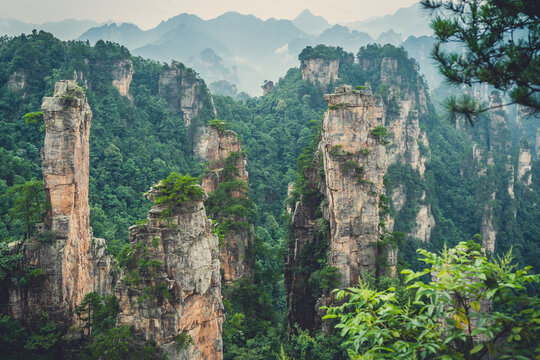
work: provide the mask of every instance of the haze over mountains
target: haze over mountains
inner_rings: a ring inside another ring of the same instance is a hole
[[[28,33],[33,29],[43,29],[62,39],[74,39],[87,40],[94,43],[101,39],[118,43],[127,47],[133,54],[163,62],[178,60],[195,69],[206,81],[214,91],[220,91],[213,83],[225,81],[236,85],[238,89],[253,96],[261,94],[261,86],[265,80],[276,80],[297,63],[297,56],[305,46],[321,44],[341,47],[346,51],[356,53],[360,47],[372,43],[403,45],[410,55],[417,59],[431,89],[439,83],[437,72],[429,57],[433,42],[430,36],[429,21],[416,3],[411,7],[399,9],[396,13],[382,17],[343,25],[338,24],[332,25],[322,16],[316,16],[306,9],[293,20],[274,19],[262,20],[252,15],[245,15],[234,12],[227,12],[213,19],[205,20],[195,15],[183,13],[173,17],[148,30],[142,30],[137,25],[129,23],[98,24],[92,21],[65,20],[61,22],[40,25],[23,23],[12,19],[0,20],[0,32],[9,35]]]

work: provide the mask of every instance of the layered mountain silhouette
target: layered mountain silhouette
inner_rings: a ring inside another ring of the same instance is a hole
[[[132,23],[118,23],[98,24],[92,21],[68,20],[38,24],[26,23],[12,19],[0,19],[0,34],[15,35],[30,33],[33,29],[49,31],[59,38],[87,40],[94,43],[100,40],[116,42],[129,48],[133,54],[163,62],[178,60],[195,69],[209,84],[220,83],[210,88],[224,88],[224,82],[234,85],[240,91],[248,92],[252,96],[261,94],[261,86],[265,80],[276,80],[290,68],[297,65],[297,56],[304,47],[320,44],[339,46],[349,52],[356,53],[360,47],[372,43],[402,45],[417,61],[431,88],[438,86],[439,78],[435,67],[429,56],[434,40],[426,34],[430,33],[428,21],[417,4],[397,10],[394,14],[361,22],[350,23],[346,26],[338,24],[331,25],[323,16],[316,16],[306,9],[293,20],[274,19],[262,20],[252,15],[245,15],[235,12],[227,12],[213,19],[205,20],[196,15],[183,13],[162,22],[152,29],[144,30]]]

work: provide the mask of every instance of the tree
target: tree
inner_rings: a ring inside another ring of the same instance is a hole
[[[531,108],[534,114],[540,112],[540,19],[539,21],[540,5],[539,1],[519,0],[421,0],[424,7],[433,11],[437,10],[437,16],[431,25],[438,40],[433,51],[433,57],[439,64],[440,71],[449,83],[457,85],[471,85],[477,83],[487,83],[500,90],[509,92],[511,102],[496,107],[512,104],[520,104]],[[489,109],[466,97],[457,100],[453,97],[447,101],[447,107],[455,114],[462,114],[471,122],[473,115]],[[455,51],[444,50],[442,45],[456,43],[458,47]]]
[[[44,221],[44,217],[46,212],[46,207],[47,203],[45,197],[45,193],[43,187],[43,182],[33,179],[22,184],[18,184],[11,187],[7,190],[7,195],[13,197],[13,206],[9,209],[9,213],[12,218],[23,221],[26,231],[26,237],[30,238],[32,226],[40,221]]]
[[[530,267],[515,271],[510,253],[495,261],[490,261],[480,253],[478,244],[461,242],[454,250],[444,250],[440,256],[423,250],[417,250],[423,256],[420,260],[432,266],[422,271],[403,270],[409,290],[414,291],[414,303],[400,301],[394,288],[383,291],[376,291],[361,283],[359,287],[336,291],[338,300],[346,300],[343,305],[329,308],[325,319],[339,319],[336,328],[340,328],[351,358],[356,359],[482,359],[489,355],[495,359],[531,359],[540,356],[540,333],[537,326],[540,321],[540,300],[527,294],[528,286],[539,282],[539,276],[527,273]]]

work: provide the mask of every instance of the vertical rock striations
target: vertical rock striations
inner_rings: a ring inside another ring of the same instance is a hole
[[[519,155],[518,159],[517,174],[517,179],[525,188],[529,188],[532,183],[532,175],[531,171],[532,167],[531,162],[532,156],[529,142],[524,138],[521,141]]]
[[[124,59],[118,62],[114,67],[112,71],[112,75],[113,79],[112,84],[119,92],[122,96],[126,97],[131,100],[133,100],[129,92],[131,82],[133,77],[134,71],[133,64],[131,60]]]
[[[133,251],[122,280],[117,283],[116,292],[120,305],[118,325],[129,325],[142,340],[154,340],[157,346],[163,349],[170,359],[222,359],[222,347],[221,332],[223,320],[223,307],[221,297],[221,290],[218,240],[211,230],[211,221],[207,218],[203,199],[186,201],[180,205],[175,205],[170,208],[162,204],[154,205],[148,214],[148,222],[143,225],[138,225],[130,227],[130,241]]]
[[[333,59],[314,58],[303,60],[301,66],[302,72],[302,76],[303,80],[308,80],[315,84],[319,84],[323,89],[327,89],[327,88],[331,81],[334,81],[338,79],[339,63],[340,63],[339,59]]]
[[[254,248],[254,231],[253,226],[248,219],[246,214],[240,212],[235,213],[234,209],[245,210],[244,204],[249,204],[247,188],[248,178],[246,155],[242,151],[241,144],[235,132],[225,129],[225,123],[221,122],[210,126],[207,133],[205,156],[207,167],[203,176],[202,185],[204,189],[210,196],[207,206],[212,218],[218,222],[224,236],[220,246],[222,275],[226,283],[234,282],[243,276],[252,277],[254,269],[254,257],[252,253]],[[241,209],[233,205],[241,205]]]
[[[373,131],[378,125],[378,119],[382,117],[382,108],[378,107],[374,97],[354,91],[348,86],[337,88],[335,94],[324,96],[330,106],[323,119],[321,137],[319,148],[323,164],[324,174],[323,193],[328,202],[328,214],[330,227],[329,252],[328,264],[339,269],[341,286],[352,286],[366,273],[375,269],[378,254],[376,244],[382,238],[379,229],[381,196],[384,192],[383,178],[386,173],[388,162],[386,152],[384,136]]]
[[[45,224],[51,238],[48,242],[35,240],[26,242],[23,246],[24,265],[42,269],[44,273],[44,280],[42,286],[15,289],[11,295],[11,310],[14,316],[30,322],[45,311],[64,328],[74,323],[73,310],[83,299],[88,292],[95,291],[103,293],[111,290],[112,279],[109,275],[111,260],[105,253],[104,239],[92,239],[89,222],[88,186],[89,182],[89,133],[92,114],[82,89],[77,86],[75,80],[57,82],[53,97],[44,98],[42,106],[46,130],[44,146],[42,150],[42,162],[45,192],[50,206]]]
[[[332,286],[353,286],[370,271],[376,270],[381,273],[388,269],[391,274],[397,258],[396,252],[380,245],[388,218],[384,210],[385,192],[383,182],[388,163],[384,128],[378,126],[382,113],[382,108],[376,104],[375,98],[360,91],[353,91],[350,86],[336,88],[336,93],[324,96],[329,106],[323,120],[320,141],[311,166],[302,174],[307,185],[299,202],[294,205],[291,228],[291,237],[286,265],[285,279],[290,324],[298,323],[303,328],[313,328],[319,321],[316,306],[330,301],[327,291],[316,305],[316,295],[310,272],[317,264],[310,264],[309,259],[313,252],[328,247],[328,253],[323,252],[327,265],[326,269],[319,269],[321,276],[329,276],[331,268],[336,270],[337,280]],[[383,256],[387,259],[387,269],[377,269],[378,260]]]
[[[159,79],[159,94],[168,102],[170,110],[173,113],[182,115],[185,125],[189,126],[194,118],[197,116],[204,105],[202,95],[203,85],[200,80],[196,78],[196,73],[191,69],[186,68],[183,64],[172,60],[171,66],[164,66]]]
[[[400,67],[411,66],[407,64],[401,64],[396,58],[382,58],[380,66],[380,80],[383,88],[387,88],[387,91],[382,93],[384,108],[382,122],[388,129],[393,143],[388,152],[389,160],[389,165],[399,164],[409,166],[423,178],[429,158],[429,144],[426,132],[420,126],[420,118],[428,114],[427,95],[424,83],[420,75],[416,73],[409,79],[403,75]],[[414,226],[407,235],[419,239],[423,242],[429,241],[432,230],[435,226],[435,219],[431,212],[431,208],[425,201],[425,191],[419,199],[406,199],[407,185],[400,182],[392,193],[392,201],[397,214],[403,206],[418,208]],[[372,67],[376,65],[368,61],[366,66]]]

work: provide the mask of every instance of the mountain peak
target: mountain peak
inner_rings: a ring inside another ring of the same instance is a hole
[[[309,34],[315,35],[319,34],[331,26],[322,16],[316,16],[311,13],[309,9],[305,9],[291,22],[301,30]]]
[[[309,16],[310,17],[314,17],[314,15],[309,11],[310,10],[306,8],[306,9],[303,10],[295,19],[295,20],[300,18],[303,17]]]

